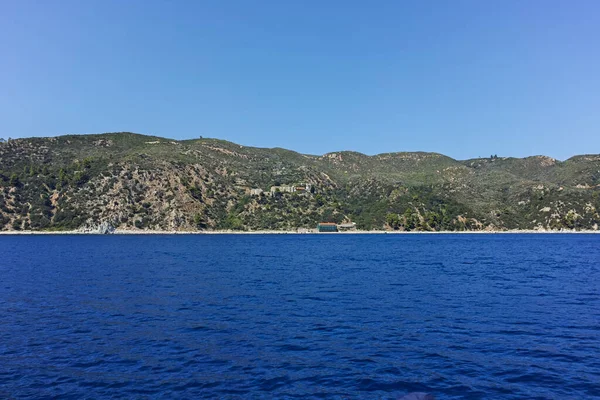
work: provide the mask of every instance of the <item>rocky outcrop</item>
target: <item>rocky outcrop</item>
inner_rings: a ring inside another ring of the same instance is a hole
[[[98,234],[111,234],[115,233],[115,229],[113,225],[107,222],[104,222],[97,225],[93,226],[86,227],[79,230],[79,232],[83,233]]]

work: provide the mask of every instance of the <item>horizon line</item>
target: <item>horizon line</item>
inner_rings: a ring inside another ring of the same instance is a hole
[[[500,156],[493,154],[487,157],[481,157],[481,156],[463,159],[455,158],[440,152],[421,150],[410,150],[394,151],[371,154],[364,153],[356,150],[338,150],[326,152],[322,154],[318,154],[304,153],[280,146],[268,147],[241,144],[230,140],[200,135],[196,137],[184,139],[175,139],[168,137],[153,134],[128,131],[115,131],[111,132],[101,132],[71,133],[53,134],[46,136],[40,136],[18,137],[14,138],[10,137],[2,138],[7,141],[12,140],[44,139],[71,136],[106,135],[115,134],[130,134],[157,138],[179,142],[198,140],[215,140],[224,141],[239,146],[260,149],[280,149],[293,152],[304,156],[323,157],[327,155],[338,153],[356,153],[368,157],[375,157],[384,155],[406,153],[415,153],[436,154],[457,161],[464,161],[490,159],[524,159],[538,157],[548,158],[555,161],[564,162],[576,157],[585,156],[599,156],[600,153],[595,153],[575,154],[563,160],[543,154],[535,154],[523,157],[507,156]]]

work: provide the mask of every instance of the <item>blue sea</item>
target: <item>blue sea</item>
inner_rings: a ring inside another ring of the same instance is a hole
[[[397,399],[412,391],[429,392],[439,399],[600,399],[600,235],[571,234],[343,235],[315,235],[80,235],[0,236],[0,398],[191,398],[358,398]]]

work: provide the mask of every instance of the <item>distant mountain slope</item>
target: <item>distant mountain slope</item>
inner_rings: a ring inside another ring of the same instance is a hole
[[[109,133],[97,135],[71,135],[54,138],[14,139],[0,145],[0,230],[60,230],[93,228],[103,223],[124,229],[188,230],[236,229],[245,230],[314,228],[319,221],[355,221],[360,229],[439,230],[528,229],[596,229],[600,220],[600,155],[581,155],[562,162],[543,156],[519,158],[486,158],[458,161],[440,154],[419,152],[388,153],[371,156],[345,150],[320,156],[300,154],[289,150],[254,148],[214,139],[176,140],[130,133]],[[287,186],[302,186],[309,189],[296,193],[286,193]],[[262,189],[264,193],[251,196],[251,189]],[[271,194],[271,186],[283,186]]]

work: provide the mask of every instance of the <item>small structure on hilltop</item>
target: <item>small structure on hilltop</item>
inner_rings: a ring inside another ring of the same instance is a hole
[[[326,222],[322,222],[317,225],[317,228],[318,232],[323,233],[337,232],[338,231],[336,223]]]

